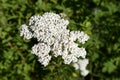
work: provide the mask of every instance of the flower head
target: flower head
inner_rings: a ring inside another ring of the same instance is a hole
[[[29,21],[28,25],[25,24],[20,27],[20,35],[24,37],[26,39],[36,38],[38,42],[38,44],[35,44],[32,48],[32,53],[38,56],[38,60],[42,65],[47,66],[49,62],[50,61],[52,56],[58,57],[59,56],[61,56],[64,61],[65,64],[75,63],[79,61],[79,57],[85,58],[86,54],[86,52],[85,48],[82,47],[80,48],[77,43],[74,42],[77,40],[83,44],[89,39],[89,36],[83,32],[77,31],[71,31],[67,29],[67,27],[69,23],[69,21],[64,19],[59,15],[54,13],[49,12],[50,13],[46,12],[48,13],[45,13],[41,16],[32,16]],[[48,53],[53,52],[51,53],[53,54],[51,55]],[[83,64],[82,62],[81,64]]]

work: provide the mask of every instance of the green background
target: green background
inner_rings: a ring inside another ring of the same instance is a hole
[[[0,80],[120,80],[120,0],[0,0]],[[72,66],[68,65],[64,65],[61,59],[61,57],[57,58],[53,58],[49,65],[47,67],[43,67],[37,60],[37,57],[32,54],[31,53],[31,47],[34,45],[35,41],[33,40],[23,40],[23,37],[20,37],[20,34],[19,29],[22,24],[27,23],[30,17],[37,14],[41,15],[46,12],[64,13],[68,16],[64,17],[70,21],[69,27],[67,27],[71,30],[82,30],[90,36],[90,38],[85,45],[82,45],[86,48],[87,52],[87,57],[89,60],[89,64],[87,68],[90,72],[88,76],[84,77],[80,76],[80,71],[76,71]]]

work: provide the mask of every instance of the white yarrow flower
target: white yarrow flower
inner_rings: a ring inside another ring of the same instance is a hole
[[[20,28],[20,36],[24,36],[24,39],[31,39],[32,38],[32,34],[29,30],[28,27],[30,27],[25,24],[23,24]]]
[[[81,70],[81,75],[86,76],[89,72],[86,68],[89,62],[88,59],[80,59],[75,63],[73,63],[73,65],[76,70],[79,69]]]
[[[29,21],[28,25],[24,24],[20,27],[20,36],[22,36],[26,39],[36,38],[38,42],[38,44],[35,44],[32,48],[32,53],[38,56],[38,60],[42,65],[47,66],[49,63],[52,57],[52,54],[55,57],[61,56],[64,61],[65,64],[71,64],[69,63],[79,64],[79,66],[74,68],[78,69],[79,68],[83,71],[82,74],[84,75],[88,74],[87,73],[86,69],[85,71],[86,63],[80,62],[79,59],[80,57],[84,59],[85,59],[86,55],[86,51],[85,48],[82,47],[80,48],[77,43],[74,42],[77,40],[83,44],[89,39],[89,36],[83,32],[77,31],[71,31],[67,29],[67,27],[69,23],[69,21],[64,19],[59,15],[54,13],[49,12],[45,13],[41,16],[37,15],[38,16],[32,16],[29,20]],[[50,54],[48,53],[53,52]]]
[[[89,72],[88,70],[85,70],[81,72],[82,77],[83,76],[87,76]]]

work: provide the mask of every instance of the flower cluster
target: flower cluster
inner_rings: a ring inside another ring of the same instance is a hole
[[[79,62],[83,60],[79,60],[80,57],[84,59],[85,59],[86,55],[86,51],[85,48],[82,47],[80,48],[77,43],[74,42],[77,40],[83,44],[89,39],[89,36],[83,32],[77,31],[71,31],[67,29],[67,27],[69,23],[69,21],[62,18],[60,15],[51,12],[47,13],[49,12],[45,13],[41,16],[33,16],[29,19],[29,23],[27,24],[23,24],[20,28],[20,36],[23,36],[25,40],[26,39],[36,38],[38,42],[38,44],[35,44],[32,48],[32,53],[38,56],[38,60],[42,65],[47,66],[50,60],[51,60],[52,55],[53,55],[55,57],[61,56],[64,61],[65,64],[71,64],[69,63],[77,64],[75,63],[82,65],[85,63],[83,62]],[[80,68],[80,70],[86,70],[84,69],[82,67],[83,66],[78,66],[82,68]],[[50,51],[52,54],[50,56]],[[83,67],[86,67],[85,64]]]
[[[75,63],[73,63],[73,67],[74,66],[76,70],[79,69],[81,70],[81,75],[86,76],[89,72],[86,68],[86,67],[88,64],[88,59],[80,59]]]

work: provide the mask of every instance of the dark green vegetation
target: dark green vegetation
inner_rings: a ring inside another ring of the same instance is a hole
[[[120,80],[120,0],[0,0],[0,80]],[[47,67],[45,68],[38,63],[36,56],[35,56],[31,54],[31,48],[35,42],[34,40],[23,40],[23,38],[19,36],[19,28],[21,24],[26,23],[27,23],[29,18],[33,15],[40,14],[40,15],[44,13],[44,12],[48,12],[51,11],[57,13],[63,13],[67,14],[67,20],[68,18],[70,22],[69,29],[72,30],[82,30],[86,32],[90,37],[89,41],[83,46],[85,46],[88,54],[87,53],[87,58],[89,58],[89,62],[88,69],[90,70],[90,74],[86,77],[85,78],[81,76],[79,71],[75,71],[73,67],[72,66],[64,65],[59,57],[59,59],[53,59]]]

